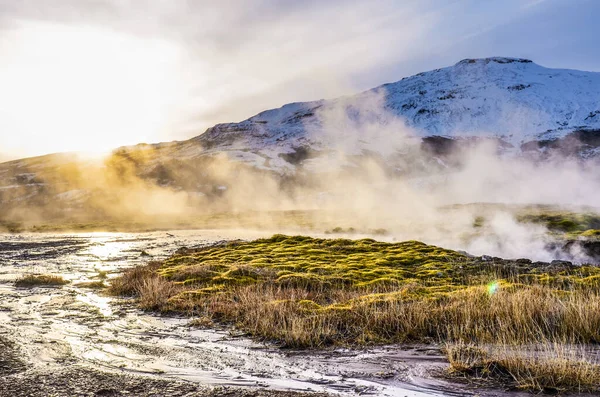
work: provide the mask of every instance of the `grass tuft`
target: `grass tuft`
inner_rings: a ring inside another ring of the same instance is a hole
[[[156,271],[161,265],[159,262],[150,262],[144,266],[140,266],[125,270],[121,276],[112,280],[108,292],[111,294],[117,296],[135,296],[139,294],[143,285],[146,280],[157,276]]]
[[[40,286],[60,286],[70,283],[60,276],[43,274],[41,275],[33,274],[29,274],[23,276],[15,281],[15,286],[21,288],[30,288]]]
[[[167,306],[169,299],[177,293],[180,289],[177,285],[164,279],[155,272],[160,266],[160,262],[150,262],[146,265],[132,268],[127,270],[119,277],[112,280],[107,292],[112,295],[129,296],[139,297],[138,301],[141,308],[147,310],[168,311]]]
[[[532,392],[539,392],[555,394],[569,392],[600,392],[600,365],[589,358],[589,354],[582,350],[564,344],[547,342],[533,348],[529,346],[511,346],[507,345],[490,347],[486,349],[473,345],[463,343],[446,346],[446,353],[451,366],[449,371],[452,376],[460,376],[465,375],[482,379],[490,379],[503,385]]]
[[[104,289],[106,286],[102,280],[99,281],[83,282],[75,284],[76,287],[94,289]]]

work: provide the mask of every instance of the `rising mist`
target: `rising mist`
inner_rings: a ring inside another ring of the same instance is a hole
[[[227,152],[216,153],[200,148],[197,140],[120,148],[102,160],[87,160],[68,155],[56,155],[10,162],[0,166],[3,189],[0,193],[5,221],[23,222],[28,225],[73,222],[114,222],[117,231],[127,222],[140,223],[152,228],[211,227],[257,228],[281,232],[321,233],[338,228],[338,234],[373,236],[389,240],[414,239],[472,253],[549,260],[561,256],[549,248],[545,226],[519,222],[516,217],[525,210],[539,212],[538,206],[559,210],[597,211],[594,198],[600,193],[600,178],[593,163],[558,155],[542,161],[502,144],[497,139],[463,138],[448,147],[446,141],[428,141],[406,126],[405,121],[387,111],[383,105],[384,90],[364,95],[357,101],[339,100],[317,111],[317,123],[310,123],[307,155],[295,160],[292,171],[280,172],[256,168],[228,156]],[[182,155],[191,145],[196,145],[191,155]]]

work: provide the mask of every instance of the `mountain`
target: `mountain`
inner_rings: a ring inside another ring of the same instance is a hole
[[[148,192],[154,187],[185,194],[193,199],[220,197],[232,186],[232,175],[238,185],[242,174],[246,184],[260,184],[254,178],[256,174],[276,175],[279,183],[287,183],[307,175],[346,169],[354,175],[365,159],[376,162],[389,175],[419,177],[449,171],[461,165],[463,151],[481,143],[491,144],[500,155],[529,157],[538,162],[557,156],[592,162],[600,161],[600,73],[546,68],[525,59],[495,57],[482,59],[465,59],[452,66],[422,73],[354,95],[335,99],[287,104],[277,109],[267,110],[241,122],[220,124],[187,141],[140,145],[119,148],[100,165],[82,161],[70,155],[52,155],[0,164],[0,204],[4,210],[32,206],[52,209],[52,213],[64,214],[63,208],[98,208],[100,216],[124,200],[134,201],[150,196]],[[138,196],[130,195],[134,187],[139,188]]]
[[[324,149],[322,139],[327,127],[342,129],[346,125],[323,125],[329,113],[345,115],[345,120],[366,120],[386,126],[392,117],[405,124],[415,136],[426,137],[464,138],[469,137],[500,139],[507,146],[526,151],[534,151],[560,145],[565,138],[570,143],[566,149],[573,151],[572,140],[578,141],[577,153],[583,157],[592,157],[600,153],[596,147],[600,144],[597,132],[600,128],[600,73],[546,68],[526,59],[494,57],[482,59],[465,59],[452,66],[423,73],[381,86],[354,96],[330,100],[287,104],[277,109],[267,110],[241,122],[220,124],[208,129],[205,133],[189,141],[181,151],[181,155],[198,155],[197,148],[202,147],[202,153],[228,153],[231,158],[260,167],[289,170],[294,162],[306,155],[307,148]],[[366,139],[364,148],[370,150],[370,142]],[[304,148],[296,154],[298,148]]]

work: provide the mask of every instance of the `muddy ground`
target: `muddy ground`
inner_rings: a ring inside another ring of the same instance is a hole
[[[212,388],[189,382],[156,379],[138,376],[114,374],[76,365],[72,365],[60,370],[50,372],[38,369],[23,374],[0,377],[0,397],[16,397],[20,396],[37,397],[59,396],[72,397],[114,397],[129,396],[152,397],[227,397],[231,396],[248,397],[308,397],[327,396],[322,393],[302,393],[260,389],[249,389],[226,387],[220,387]]]
[[[139,311],[131,301],[108,297],[99,290],[86,288],[81,283],[99,281],[107,283],[124,269],[154,259],[163,259],[181,247],[192,247],[240,237],[253,238],[263,235],[242,235],[237,231],[172,231],[174,232],[0,235],[0,397],[43,396],[312,396],[320,395],[420,397],[424,396],[507,395],[501,390],[480,390],[474,385],[450,382],[443,375],[449,366],[439,346],[393,346],[359,349],[337,349],[322,351],[293,351],[259,343],[226,330],[200,329],[188,326],[190,319],[159,316]],[[13,281],[29,273],[59,274],[70,282],[66,285],[54,287],[16,288]]]

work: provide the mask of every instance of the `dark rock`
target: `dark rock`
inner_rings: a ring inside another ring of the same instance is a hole
[[[589,257],[596,261],[596,263],[600,263],[600,240],[585,240],[578,242],[584,253]]]
[[[558,247],[556,245],[551,249],[558,249],[564,253],[570,256],[574,256],[574,253],[580,255],[582,254],[587,257],[595,264],[600,264],[600,240],[593,239],[591,240],[570,240],[564,243],[562,246]]]
[[[530,264],[533,262],[529,259],[525,258],[520,258],[515,261],[518,264]]]
[[[422,139],[421,149],[427,153],[438,156],[442,155],[446,156],[449,155],[458,149],[459,145],[458,141],[453,139],[439,136],[430,136]]]
[[[301,146],[293,148],[295,152],[287,153],[280,153],[279,156],[280,157],[289,163],[295,165],[301,164],[304,161],[313,158],[318,157],[318,152],[314,150],[309,146]]]
[[[538,261],[534,262],[532,264],[533,267],[546,267],[550,266],[550,263],[546,262]]]
[[[561,260],[553,260],[550,264],[550,265],[555,267],[557,266],[562,267],[566,267],[568,268],[573,267],[573,263],[569,261]]]

